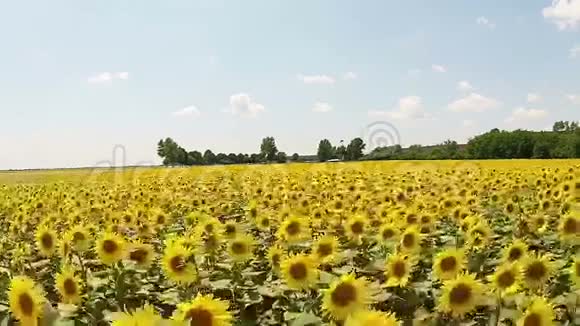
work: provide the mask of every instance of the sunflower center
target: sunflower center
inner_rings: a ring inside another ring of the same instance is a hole
[[[298,262],[300,263],[295,263],[290,266],[289,272],[293,279],[300,280],[305,279],[307,275],[307,269],[304,263]]]
[[[416,224],[417,222],[417,216],[413,214],[409,215],[408,215],[406,219],[408,224]]]
[[[472,295],[472,291],[470,287],[468,285],[464,284],[457,284],[450,292],[449,298],[451,304],[460,305],[467,303],[471,299]]]
[[[393,268],[393,276],[395,276],[397,278],[401,278],[405,276],[406,272],[406,266],[404,262],[402,261],[396,261],[393,265],[392,270]]]
[[[139,264],[141,264],[145,262],[148,255],[148,253],[146,250],[139,248],[138,249],[132,250],[130,253],[130,260],[131,260]]]
[[[328,243],[322,243],[321,245],[320,243],[317,249],[317,254],[321,257],[325,257],[331,254],[333,250],[332,245]]]
[[[541,321],[541,316],[537,313],[531,313],[525,317],[523,324],[523,326],[540,326],[542,325]]]
[[[209,250],[211,250],[215,249],[218,245],[218,241],[216,237],[212,234],[210,236],[209,234],[205,240],[205,248]]]
[[[73,237],[73,239],[75,242],[80,241],[84,241],[85,239],[85,237],[83,233],[81,232],[74,232]]]
[[[107,254],[111,254],[115,253],[118,249],[118,246],[116,242],[108,239],[103,242],[103,249]]]
[[[274,254],[271,259],[272,261],[272,265],[277,266],[279,265],[280,261],[280,255],[278,254]]]
[[[344,283],[340,283],[331,294],[331,299],[333,303],[341,307],[345,307],[347,306],[357,299],[357,295],[356,288],[352,284]]]
[[[190,320],[189,326],[210,326],[214,325],[213,319],[213,314],[209,311],[205,309],[201,308],[196,308],[188,311],[186,315],[185,314],[186,319]]]
[[[413,234],[405,234],[403,238],[403,242],[402,243],[404,247],[410,248],[414,246],[415,244],[415,238]]]
[[[44,233],[41,237],[42,246],[45,248],[52,248],[53,246],[53,237],[49,234],[48,233]]]
[[[31,296],[27,293],[23,293],[19,296],[18,301],[23,314],[29,316],[33,315],[34,306],[34,302]]]
[[[547,272],[546,268],[542,262],[532,262],[526,269],[526,274],[527,278],[534,280],[539,280],[545,277],[545,276]]]
[[[510,271],[505,271],[498,276],[498,280],[497,281],[498,285],[502,288],[507,288],[511,286],[515,283],[515,275]]]
[[[516,261],[520,259],[522,257],[523,253],[521,249],[519,248],[511,248],[509,252],[509,260],[512,261]]]
[[[441,260],[441,265],[440,263],[441,269],[445,272],[446,272],[454,270],[457,266],[457,262],[456,258],[451,256],[452,257],[446,257]]]
[[[226,225],[225,232],[228,235],[233,235],[236,231],[236,227],[233,225]]]
[[[169,264],[172,270],[176,272],[180,272],[184,271],[185,267],[185,263],[183,257],[179,255],[180,256],[175,256],[171,258]]]
[[[291,236],[297,235],[300,231],[300,225],[298,222],[294,221],[287,225],[286,230],[287,234]]]
[[[237,255],[241,255],[246,253],[247,251],[246,245],[244,243],[238,242],[233,242],[231,248],[233,253]]]
[[[68,295],[75,295],[77,292],[77,287],[75,282],[71,278],[67,278],[64,282],[64,292]]]
[[[362,234],[364,230],[364,226],[362,222],[358,221],[356,222],[354,222],[351,226],[351,231],[355,234]]]
[[[577,231],[577,223],[575,219],[573,218],[568,218],[565,222],[563,228],[564,232],[567,234],[575,234]]]
[[[385,229],[382,233],[382,238],[386,240],[392,238],[394,235],[395,234],[393,230],[391,229]]]
[[[265,218],[261,220],[261,225],[264,227],[268,227],[270,223],[269,224],[269,219],[267,218]]]

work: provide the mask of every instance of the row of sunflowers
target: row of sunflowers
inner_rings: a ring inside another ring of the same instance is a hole
[[[580,164],[576,161],[520,161],[507,163],[479,163],[452,162],[405,164],[381,163],[313,164],[156,169],[93,172],[90,178],[70,178],[63,181],[6,184],[0,187],[0,325],[187,325],[210,326],[247,325],[336,325],[351,326],[376,325],[514,325],[523,326],[580,325],[580,212],[575,208],[580,199]]]

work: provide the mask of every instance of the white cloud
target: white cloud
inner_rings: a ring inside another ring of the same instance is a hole
[[[181,109],[172,113],[173,116],[178,117],[184,117],[188,116],[197,117],[201,114],[199,110],[196,106],[192,105],[190,106],[188,106]]]
[[[520,107],[515,109],[509,117],[505,119],[505,122],[508,123],[520,122],[528,120],[536,120],[541,119],[547,116],[548,112],[544,110],[536,109],[527,109],[523,107]]]
[[[358,78],[357,74],[353,72],[347,72],[343,75],[343,79],[346,80],[354,80]]]
[[[545,8],[543,8],[542,13],[544,18],[552,22],[557,25],[560,30],[573,29],[577,27],[580,22],[580,0],[553,0],[551,5]]]
[[[109,83],[115,80],[125,80],[129,79],[129,73],[127,72],[103,72],[98,74],[97,74],[88,78],[88,82],[91,83]]]
[[[580,95],[572,94],[570,94],[566,96],[568,100],[575,104],[580,104]]]
[[[455,112],[482,112],[500,107],[501,103],[495,99],[486,97],[482,95],[473,92],[468,95],[449,104],[448,109]]]
[[[457,84],[457,88],[459,91],[463,91],[466,92],[474,90],[474,88],[468,81],[464,80],[462,81],[461,81]]]
[[[464,120],[463,122],[463,126],[466,128],[471,128],[475,126],[475,121],[471,120]]]
[[[238,93],[240,94],[235,94],[230,97],[230,109],[227,111],[235,115],[249,116],[253,117],[260,113],[265,111],[264,105],[254,102],[248,94],[244,93]]]
[[[393,119],[410,120],[416,120],[430,118],[431,116],[424,111],[421,97],[417,96],[408,96],[399,99],[397,107],[390,111],[369,111],[369,116],[385,116]]]
[[[528,93],[527,96],[527,102],[530,103],[534,103],[539,101],[543,98],[538,94],[532,93]]]
[[[496,27],[495,23],[492,22],[487,18],[483,16],[481,16],[476,19],[476,23],[479,25],[482,25],[487,27],[491,29],[493,29]]]
[[[432,66],[432,70],[436,72],[443,73],[445,73],[447,71],[445,67],[441,65],[433,64]]]
[[[297,78],[302,81],[306,84],[332,84],[336,83],[334,78],[327,75],[298,75]]]
[[[313,112],[324,113],[325,113],[329,112],[333,110],[333,108],[330,104],[323,102],[316,102],[313,108],[312,109]]]
[[[580,57],[580,45],[575,45],[574,47],[570,49],[569,54],[570,58],[576,58]]]

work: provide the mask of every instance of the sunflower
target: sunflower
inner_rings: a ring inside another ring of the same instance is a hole
[[[535,297],[527,308],[524,315],[517,321],[517,326],[552,326],[555,315],[552,305],[544,298],[540,297]]]
[[[40,226],[36,232],[36,239],[38,248],[43,256],[48,257],[52,256],[55,252],[57,248],[57,237],[55,232],[51,230],[46,226]]]
[[[325,290],[322,301],[322,308],[326,314],[339,321],[343,321],[352,314],[361,310],[365,310],[371,302],[371,297],[367,282],[365,279],[361,278],[357,279],[354,274],[348,274],[343,276],[331,283],[329,289]]]
[[[479,222],[468,230],[467,237],[467,243],[469,247],[476,249],[480,249],[485,247],[488,243],[490,239],[491,235],[491,230],[487,224],[483,222]]]
[[[408,283],[410,277],[411,271],[414,265],[414,259],[406,255],[400,254],[390,255],[387,260],[386,265],[385,275],[387,279],[386,287],[405,287]]]
[[[120,313],[113,313],[111,326],[157,326],[161,325],[162,317],[158,313],[152,305],[146,305],[142,308],[140,308],[135,311],[131,313],[126,312]]]
[[[518,239],[513,241],[511,245],[505,248],[503,252],[503,260],[507,262],[513,263],[520,262],[527,256],[528,248],[527,244],[523,240]]]
[[[441,296],[439,300],[438,310],[445,313],[449,313],[456,317],[462,317],[466,314],[472,311],[480,304],[483,291],[483,286],[480,282],[476,280],[474,275],[470,274],[459,274],[456,278],[444,282]]]
[[[256,219],[255,223],[257,228],[262,231],[269,231],[272,225],[272,223],[271,218],[264,214],[262,214]]]
[[[77,225],[72,228],[68,233],[68,238],[70,239],[71,245],[74,250],[78,252],[83,252],[87,251],[90,247],[90,235],[89,231],[85,227],[81,225]]]
[[[228,244],[228,251],[229,255],[234,261],[241,262],[246,261],[252,258],[253,254],[254,240],[251,236],[239,234],[235,239],[231,240]]]
[[[197,251],[200,253],[204,253],[212,256],[217,254],[220,250],[222,246],[223,242],[222,237],[220,233],[213,233],[203,232],[199,233],[200,231],[199,229],[197,233],[190,239],[194,240],[197,239],[198,245]]]
[[[337,252],[339,248],[339,241],[335,236],[327,235],[319,238],[316,241],[313,245],[312,251],[312,255],[315,260],[319,263],[324,264],[331,264],[336,260],[337,256]]]
[[[279,269],[280,267],[280,263],[285,255],[284,250],[281,248],[277,246],[273,245],[268,250],[267,257],[268,255],[268,260],[273,270],[274,269]]]
[[[357,240],[361,238],[365,233],[366,228],[368,223],[368,219],[364,216],[360,215],[353,215],[347,220],[346,225],[346,234],[353,240]]]
[[[580,219],[571,215],[563,217],[561,223],[560,221],[559,230],[561,239],[567,242],[573,243],[575,244],[580,243]]]
[[[188,284],[193,283],[197,278],[196,267],[189,261],[193,254],[192,250],[186,248],[180,244],[172,243],[165,248],[162,263],[163,270],[167,277],[172,281],[179,284]]]
[[[127,260],[131,261],[137,268],[144,269],[148,269],[155,257],[155,253],[154,249],[152,245],[140,242],[135,242],[130,244],[127,252]]]
[[[213,294],[205,295],[198,294],[191,302],[179,304],[172,318],[177,321],[182,322],[189,321],[189,325],[202,326],[228,326],[232,325],[233,316],[228,310],[229,306],[229,302],[213,298]]]
[[[115,233],[106,232],[101,235],[96,244],[97,253],[102,263],[109,265],[114,264],[122,259],[124,255],[125,251],[125,242],[123,238]]]
[[[285,241],[290,244],[300,242],[310,237],[306,218],[300,218],[296,216],[288,216],[280,226],[278,230],[278,238]]]
[[[345,321],[344,326],[400,326],[401,324],[392,313],[370,310],[360,310],[350,315]]]
[[[9,297],[10,309],[13,315],[20,321],[21,325],[38,325],[38,318],[42,316],[44,305],[46,301],[40,288],[36,286],[33,280],[25,276],[18,276],[12,279],[8,296]]]
[[[489,279],[493,287],[497,292],[501,294],[505,294],[509,295],[517,293],[519,289],[520,284],[521,280],[521,272],[518,264],[514,263],[505,263],[497,267],[495,273],[489,276]]]
[[[455,278],[458,274],[464,270],[465,266],[465,258],[464,251],[460,249],[450,248],[439,252],[435,258],[432,269],[437,279],[442,281],[449,280]]]
[[[281,263],[281,273],[289,288],[298,290],[311,288],[318,280],[318,271],[316,267],[316,262],[309,256],[300,254],[284,258]]]
[[[224,236],[225,238],[230,240],[235,239],[238,234],[240,232],[238,224],[235,222],[231,221],[226,223],[223,227]]]
[[[535,289],[545,285],[548,280],[551,276],[554,270],[553,265],[548,256],[538,256],[536,255],[527,257],[523,262],[521,268],[522,275],[522,279],[526,286],[530,289]]]
[[[572,264],[569,269],[569,271],[570,277],[573,282],[576,289],[580,289],[580,256],[576,256],[572,263]]]
[[[395,225],[391,223],[388,223],[381,226],[377,235],[377,241],[380,243],[389,245],[395,243],[400,240],[398,239],[400,231],[399,230]]]
[[[406,229],[402,234],[400,238],[400,251],[407,253],[412,253],[420,251],[421,247],[421,235],[417,227],[413,226]]]
[[[81,299],[81,286],[79,280],[74,276],[75,270],[69,265],[63,267],[60,273],[56,277],[55,281],[57,290],[62,298],[62,302],[69,304],[76,304],[80,303]]]

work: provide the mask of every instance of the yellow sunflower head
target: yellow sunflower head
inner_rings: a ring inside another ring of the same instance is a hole
[[[445,281],[442,290],[442,294],[439,299],[438,310],[456,317],[462,317],[473,310],[481,303],[481,299],[483,292],[483,285],[471,274],[462,274],[451,280]]]
[[[522,280],[526,287],[530,289],[536,289],[545,285],[552,275],[554,268],[553,264],[550,259],[547,255],[541,256],[527,256],[521,265]]]
[[[520,264],[507,262],[497,267],[496,266],[496,271],[489,278],[491,284],[494,289],[501,294],[505,294],[509,295],[517,293],[519,289],[521,281],[521,273],[519,265]]]
[[[421,251],[421,244],[422,236],[419,231],[417,227],[413,226],[408,228],[401,234],[400,239],[400,250],[405,253],[415,253]]]
[[[509,246],[504,249],[503,256],[504,261],[512,263],[521,262],[527,255],[528,248],[527,244],[523,241],[519,239],[517,239]]]
[[[334,263],[336,259],[338,254],[339,246],[339,241],[335,236],[327,235],[319,238],[316,241],[313,245],[312,252],[313,257],[318,263],[323,264],[329,264]]]
[[[554,317],[555,317],[553,307],[545,298],[537,297],[532,300],[530,305],[527,308],[523,316],[517,321],[517,326],[552,326]]]
[[[76,304],[80,303],[82,296],[81,282],[75,275],[75,270],[69,265],[64,266],[59,274],[57,274],[55,281],[57,289],[62,299],[62,303],[72,304]]]
[[[287,257],[281,262],[281,274],[286,283],[289,288],[299,290],[311,288],[318,280],[319,272],[316,263],[312,257],[300,254]]]
[[[237,237],[241,230],[239,230],[239,224],[235,222],[231,221],[226,223],[225,223],[224,227],[223,225],[224,238],[229,239],[229,240],[234,239]]]
[[[254,240],[251,236],[247,235],[240,234],[234,239],[229,241],[228,246],[228,251],[229,255],[234,261],[239,262],[247,261],[253,257]]]
[[[269,262],[272,269],[276,270],[280,268],[280,264],[282,260],[285,256],[285,253],[283,249],[278,246],[274,245],[272,245],[268,250],[268,262]]]
[[[392,313],[370,310],[360,310],[350,315],[345,321],[344,326],[400,326],[401,324]]]
[[[444,281],[452,279],[456,277],[460,273],[464,270],[465,266],[465,255],[463,250],[454,248],[450,248],[442,251],[438,253],[434,261],[433,266],[433,271],[437,279]]]
[[[580,219],[573,215],[568,215],[563,217],[560,223],[559,228],[560,235],[561,239],[567,242],[571,243],[576,244],[580,243]]]
[[[233,316],[228,310],[229,306],[228,302],[213,298],[213,294],[205,295],[198,294],[191,302],[179,304],[176,311],[173,316],[174,321],[186,322],[189,321],[190,325],[217,326],[228,326],[232,325]]]
[[[134,242],[128,246],[126,259],[134,264],[136,268],[143,269],[148,269],[152,262],[155,258],[155,252],[153,246],[150,244],[139,242]]]
[[[361,310],[365,310],[372,301],[371,295],[369,290],[367,281],[362,278],[357,279],[354,274],[348,274],[343,276],[331,283],[329,289],[325,290],[323,297],[322,308],[326,314],[339,321],[344,321],[352,314]]]
[[[78,252],[84,252],[89,249],[91,244],[90,233],[87,228],[81,225],[77,225],[72,228],[67,234],[72,248],[73,249]]]
[[[57,248],[58,240],[56,233],[47,226],[43,225],[38,228],[36,232],[36,239],[38,248],[41,254],[46,257],[52,256],[55,252]]]
[[[365,216],[361,215],[353,215],[347,220],[346,227],[346,233],[351,239],[355,240],[359,239],[364,236],[367,231],[368,224],[368,220]]]
[[[188,284],[192,283],[197,279],[197,275],[195,267],[191,261],[194,252],[177,243],[172,243],[165,248],[162,263],[163,271],[168,278],[175,283],[182,284]]]
[[[125,242],[123,238],[117,234],[109,232],[104,232],[98,240],[96,244],[96,250],[101,262],[107,265],[112,265],[119,261],[124,257],[125,251]]]
[[[14,317],[20,321],[22,325],[37,325],[38,318],[42,316],[44,305],[46,301],[40,288],[36,286],[33,280],[25,276],[18,276],[11,280],[10,289],[8,294],[10,306],[10,309]]]
[[[388,257],[386,264],[385,274],[387,282],[386,285],[388,287],[404,287],[408,284],[412,269],[416,261],[413,258],[403,254],[393,254]]]
[[[386,223],[381,226],[377,235],[377,239],[379,243],[386,244],[388,245],[393,244],[399,241],[399,236],[400,232],[398,227],[392,223]]]
[[[295,216],[290,216],[283,221],[278,230],[278,238],[285,241],[290,244],[300,242],[310,237],[310,232],[308,224],[308,221],[306,217],[302,218]]]
[[[131,313],[127,312],[117,313],[113,313],[111,326],[157,326],[162,325],[162,317],[158,313],[153,306],[149,305],[145,305],[144,307],[138,309]]]

